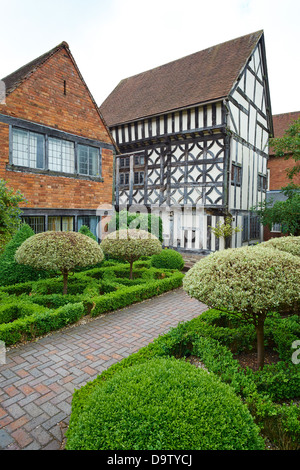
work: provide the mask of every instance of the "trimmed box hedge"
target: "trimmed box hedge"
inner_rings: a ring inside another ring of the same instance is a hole
[[[93,317],[111,311],[122,308],[179,287],[182,285],[183,274],[175,270],[169,270],[150,268],[143,266],[133,270],[134,279],[129,279],[129,264],[115,264],[93,269],[75,274],[69,281],[69,294],[65,295],[61,294],[62,278],[53,278],[32,282],[28,282],[0,288],[1,305],[0,310],[0,338],[8,347],[21,341],[28,341],[78,321],[85,315],[89,314]]]
[[[198,317],[187,322],[181,323],[166,334],[158,337],[153,342],[129,356],[114,364],[104,371],[95,379],[73,393],[72,409],[67,439],[75,432],[80,416],[84,413],[90,396],[98,389],[109,382],[114,376],[122,371],[140,364],[147,363],[156,358],[174,357],[181,358],[193,355],[198,356],[210,373],[215,375],[223,382],[229,385],[247,406],[264,436],[276,444],[279,449],[286,450],[299,450],[300,426],[300,408],[292,400],[299,400],[300,380],[300,374],[299,365],[283,360],[277,364],[270,366],[266,365],[263,370],[255,372],[248,368],[245,370],[241,368],[234,351],[251,349],[255,332],[250,334],[248,340],[241,339],[246,332],[238,323],[236,319],[216,310],[212,309],[203,313]],[[300,319],[293,318],[291,323],[275,314],[270,318],[266,327],[266,341],[272,341],[278,337],[277,332],[290,330],[296,336],[300,323]],[[286,351],[290,348],[289,339],[283,348],[283,340],[280,336],[281,351]],[[281,403],[284,399],[288,403]]]

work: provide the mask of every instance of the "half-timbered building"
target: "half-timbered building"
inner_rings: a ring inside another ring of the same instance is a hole
[[[130,206],[145,208],[161,215],[163,220],[164,244],[180,250],[195,250],[199,252],[209,252],[224,248],[224,240],[215,237],[212,228],[225,217],[230,216],[234,227],[238,226],[244,230],[232,235],[231,247],[262,241],[262,228],[257,218],[253,217],[250,209],[265,197],[267,178],[268,140],[273,127],[269,89],[264,34],[261,30],[190,55],[121,81],[104,102],[100,108],[120,151],[116,158],[115,200],[117,209]]]

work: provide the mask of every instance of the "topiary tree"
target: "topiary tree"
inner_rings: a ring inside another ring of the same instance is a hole
[[[182,270],[184,266],[184,261],[182,255],[178,252],[172,249],[167,249],[165,248],[158,254],[152,256],[151,261],[151,265],[156,268],[175,269]]]
[[[233,388],[221,382],[215,374],[210,374],[182,360],[171,358],[155,358],[140,364],[125,368],[97,387],[85,398],[84,406],[75,410],[67,434],[67,450],[120,450],[124,449],[147,450],[260,450],[264,449],[264,442],[254,421],[247,407],[234,392]]]
[[[195,264],[186,275],[183,281],[183,288],[191,296],[211,307],[236,315],[242,320],[253,324],[256,330],[257,340],[257,359],[258,367],[262,370],[264,363],[264,323],[268,313],[276,311],[281,314],[291,307],[300,306],[300,261],[297,257],[279,250],[255,247],[246,247],[226,250],[212,254]]]
[[[34,235],[34,232],[28,224],[22,224],[20,228],[13,237],[6,245],[0,259],[0,285],[4,286],[17,283],[37,280],[41,278],[45,278],[49,276],[49,272],[42,270],[37,270],[30,266],[19,265],[15,260],[15,253],[25,240]]]
[[[157,215],[150,213],[145,213],[131,212],[124,210],[115,213],[110,220],[108,224],[108,232],[112,233],[118,230],[125,229],[136,229],[145,230],[151,233],[156,235],[158,239],[162,242],[164,237],[162,235],[163,231],[163,225],[161,217]]]
[[[78,267],[83,267],[90,266],[103,260],[103,253],[98,243],[93,240],[89,237],[77,232],[54,232],[50,231],[34,235],[26,240],[18,249],[15,255],[17,263],[28,265],[36,269],[56,270],[62,272],[63,278],[63,294],[67,294],[68,273]]]
[[[146,231],[134,229],[124,229],[110,233],[107,235],[100,245],[104,253],[106,253],[114,258],[124,260],[130,263],[130,279],[132,279],[133,262],[137,260],[142,256],[149,256],[160,253],[162,249],[161,244],[157,237]]]

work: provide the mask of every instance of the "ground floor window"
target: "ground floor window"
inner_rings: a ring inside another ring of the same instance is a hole
[[[22,217],[22,222],[23,222],[29,225],[36,234],[39,233],[41,233],[45,231],[45,217],[43,216],[24,216],[26,217]]]
[[[101,235],[99,231],[99,223],[101,219],[99,216],[85,215],[83,212],[83,215],[75,214],[73,216],[67,215],[39,215],[35,216],[31,215],[25,215],[21,217],[22,222],[28,224],[33,230],[35,234],[40,233],[47,231],[61,231],[65,232],[74,231],[79,231],[81,226],[86,225],[99,242]]]
[[[48,231],[74,231],[74,217],[66,216],[49,216],[48,219]]]
[[[96,236],[97,240],[99,239],[98,233],[98,229],[99,217],[95,216],[86,216],[82,215],[84,216],[78,216],[77,221],[78,231],[82,225],[83,225],[87,226],[94,236]]]

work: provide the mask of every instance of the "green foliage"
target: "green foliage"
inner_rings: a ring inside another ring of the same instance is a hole
[[[251,209],[260,217],[260,219],[262,224],[271,228],[273,224],[281,224],[281,232],[286,235],[300,236],[300,192],[293,192],[293,194],[284,201],[277,201],[273,204],[272,200],[268,201],[264,201]]]
[[[25,202],[24,196],[18,191],[14,192],[11,188],[10,190],[6,185],[6,181],[0,178],[0,251],[3,246],[15,232],[19,226],[20,220],[21,209],[19,207],[20,203]]]
[[[17,263],[29,265],[37,269],[45,269],[63,271],[69,271],[78,266],[90,266],[102,260],[104,255],[98,244],[90,238],[77,232],[50,232],[39,233],[28,239],[27,239],[17,251],[15,256]]]
[[[130,229],[123,229],[115,232],[109,233],[100,245],[104,253],[110,255],[112,258],[124,260],[130,263],[130,279],[132,276],[132,268],[133,262],[144,256],[149,256],[160,253],[162,249],[161,244],[157,237],[144,230]]]
[[[33,236],[35,234],[28,224],[22,224],[20,228],[13,237],[7,244],[0,258],[0,285],[4,286],[38,279],[48,277],[49,273],[44,270],[39,271],[30,266],[19,265],[15,260],[15,254],[18,249],[23,243],[26,240]]]
[[[216,238],[222,238],[225,240],[229,238],[235,233],[237,233],[241,231],[241,227],[232,227],[232,222],[231,217],[226,217],[224,222],[219,221],[216,225],[216,227],[210,227]]]
[[[300,236],[296,237],[292,236],[286,236],[288,237],[273,238],[267,241],[260,244],[259,247],[262,248],[272,248],[289,253],[295,256],[300,256]]]
[[[77,232],[53,232],[52,231],[37,234],[24,241],[24,242],[17,250],[15,256],[17,263],[31,266],[35,269],[44,269],[61,271],[63,275],[63,282],[64,284],[63,293],[67,294],[67,285],[68,273],[78,267],[85,267],[94,265],[101,262],[104,257],[103,253],[97,242],[87,236]]]
[[[109,381],[95,390],[90,396],[84,410],[77,423],[68,434],[67,450],[76,450],[133,449],[137,450],[160,449],[177,450],[181,449],[216,450],[251,450],[263,449],[264,445],[248,409],[234,393],[232,389],[220,381],[213,375],[198,370],[188,363],[170,358],[151,359],[146,363],[128,368],[118,373]]]
[[[96,237],[90,230],[86,225],[82,225],[79,230],[78,232],[91,238],[96,241],[97,241]]]
[[[63,306],[55,310],[48,309],[32,304],[26,308],[32,309],[32,314],[24,314],[24,309],[17,319],[9,323],[4,323],[0,324],[0,340],[4,341],[6,345],[14,344],[22,340],[32,340],[39,336],[44,335],[52,331],[62,328],[67,325],[77,321],[84,315],[84,309],[83,304],[79,302],[80,303],[68,304]]]
[[[272,311],[283,312],[290,306],[295,304],[299,305],[300,297],[299,289],[294,288],[300,284],[300,260],[296,257],[282,251],[269,248],[263,250],[259,247],[246,247],[226,250],[212,254],[196,263],[186,274],[183,284],[184,288],[190,296],[194,297],[212,308],[223,309],[233,313],[242,313],[244,319],[252,320],[263,314],[267,314]]]
[[[154,267],[158,268],[175,269],[182,270],[184,266],[184,261],[182,255],[178,252],[174,250],[170,249],[163,249],[159,254],[155,255],[152,256],[151,261],[151,265]]]
[[[119,372],[146,362],[154,358],[171,356],[180,357],[191,354],[199,357],[209,371],[211,375],[217,375],[221,381],[231,386],[235,392],[247,405],[256,421],[263,430],[263,434],[274,442],[281,449],[290,450],[299,449],[300,423],[299,424],[300,410],[296,404],[282,405],[272,400],[281,400],[285,393],[287,398],[295,399],[299,398],[299,366],[291,363],[290,358],[285,362],[280,362],[276,365],[266,366],[262,372],[248,369],[242,369],[233,352],[243,347],[247,352],[253,340],[254,329],[249,330],[249,324],[246,331],[236,317],[217,310],[209,310],[189,322],[181,323],[166,334],[157,338],[147,346],[105,370],[95,379],[74,393],[73,398],[69,432],[73,433],[73,429],[77,428],[80,417],[89,402],[90,395],[112,379]],[[295,333],[300,323],[299,317],[281,318],[278,314],[274,314],[267,319],[266,341],[275,341],[275,346],[280,331],[288,328],[286,323],[290,318],[289,327]],[[284,349],[290,348],[290,338],[286,337],[287,343]],[[236,338],[240,339],[240,343],[237,349]],[[247,337],[248,332],[252,338]],[[289,375],[293,381],[288,380]],[[242,336],[246,336],[243,341]]]
[[[273,147],[273,149],[275,156],[283,157],[283,155],[286,160],[290,158],[295,159],[295,166],[291,169],[287,170],[287,176],[291,179],[300,172],[300,167],[299,163],[300,157],[300,118],[296,119],[298,120],[293,121],[289,128],[285,132],[283,137],[270,139],[270,147]]]
[[[0,288],[0,339],[10,344],[14,344],[24,339],[31,339],[45,331],[50,331],[66,324],[76,321],[77,309],[76,305],[80,303],[84,314],[90,314],[94,316],[132,304],[181,286],[183,277],[182,273],[152,268],[134,268],[134,279],[128,280],[129,265],[115,264],[106,267],[96,268],[76,274],[69,279],[69,294],[62,295],[61,290],[62,278],[54,278],[17,284]],[[69,314],[65,316],[65,310],[60,310],[60,307],[66,307]],[[47,311],[54,313],[50,316],[43,314]],[[46,323],[45,327],[41,326],[44,321]],[[62,313],[63,319],[58,318]]]
[[[152,214],[138,213],[134,213],[124,210],[115,213],[108,224],[108,231],[111,233],[123,229],[139,229],[147,231],[154,234],[162,243],[163,239],[162,235],[163,227],[162,220],[159,216]]]

